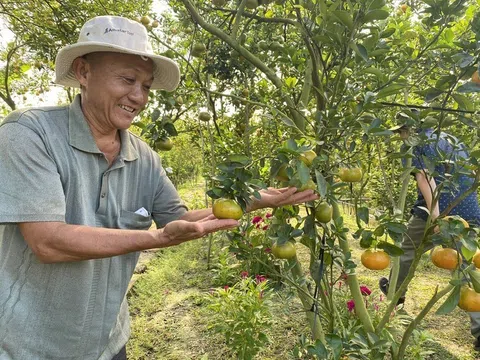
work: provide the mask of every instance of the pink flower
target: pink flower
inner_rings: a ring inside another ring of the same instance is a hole
[[[379,312],[377,311],[379,311],[379,307],[377,303],[374,303],[374,306],[373,304],[375,311]]]
[[[266,216],[267,219],[272,217],[273,215],[271,213],[267,213]]]
[[[256,216],[252,219],[252,223],[255,224],[257,224],[263,221],[263,218],[260,216]]]
[[[242,271],[241,274],[241,278],[244,279],[248,277],[248,272],[246,271]]]
[[[342,272],[341,276],[339,277],[342,278],[340,279],[347,280],[348,276],[345,272]]]
[[[379,301],[382,302],[384,301],[384,297],[382,293],[379,297]]]
[[[267,225],[266,225],[261,229],[264,230],[268,230],[269,226]]]
[[[255,280],[256,278],[256,282],[257,284],[263,282],[267,280],[265,276],[261,275],[256,275]]]
[[[227,286],[226,284],[224,287],[224,290],[228,290],[229,288],[228,284]]]
[[[367,296],[371,294],[371,291],[367,286],[363,285],[361,287],[360,285],[360,290],[362,295]]]
[[[264,249],[265,253],[271,253],[271,248],[268,247]]]
[[[349,312],[352,312],[354,310],[355,306],[354,300],[353,299],[348,301],[347,302],[347,308]]]

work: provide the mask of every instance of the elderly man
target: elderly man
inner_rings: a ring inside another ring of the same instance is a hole
[[[70,106],[38,108],[16,111],[9,115],[0,127],[0,359],[30,360],[37,359],[126,359],[125,346],[129,336],[129,317],[125,293],[139,255],[139,251],[176,245],[216,231],[237,226],[237,220],[215,219],[210,209],[187,211],[161,165],[159,157],[140,139],[126,130],[147,103],[150,90],[157,89],[174,90],[179,82],[178,66],[169,59],[153,54],[145,28],[140,24],[121,17],[101,16],[90,20],[82,27],[78,42],[60,50],[56,60],[56,82],[61,85],[81,88],[81,92]],[[261,200],[252,200],[249,210],[297,203],[317,199],[312,191],[296,192],[295,188],[261,191]],[[147,231],[154,220],[158,230]]]

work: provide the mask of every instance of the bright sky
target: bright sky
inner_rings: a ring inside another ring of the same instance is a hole
[[[63,93],[63,88],[59,86],[54,85],[49,92],[38,96],[30,95],[32,96],[27,96],[27,100],[24,102],[23,97],[15,97],[15,100],[18,106],[19,107],[28,106],[35,105],[33,106],[55,105],[59,96],[59,95]],[[0,17],[0,48],[3,48],[7,42],[11,41],[14,37],[14,34],[5,27],[4,21]],[[161,0],[153,0],[153,5],[152,9],[154,13],[161,14],[168,6],[165,1]],[[4,65],[1,61],[0,63],[0,68]]]

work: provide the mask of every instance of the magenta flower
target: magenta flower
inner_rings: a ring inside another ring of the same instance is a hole
[[[268,247],[264,249],[265,253],[271,253],[271,248]]]
[[[347,302],[347,308],[349,312],[352,312],[353,311],[355,307],[355,303],[353,299],[348,301]]]
[[[242,271],[241,274],[241,278],[244,279],[248,277],[248,272],[246,271]]]
[[[255,280],[256,278],[256,282],[257,284],[263,282],[267,280],[265,276],[261,275],[256,275]]]
[[[367,286],[363,285],[361,287],[360,285],[361,294],[365,296],[369,296],[371,293],[371,291]]]
[[[267,225],[266,225],[261,229],[264,230],[268,230],[269,226]]]
[[[224,288],[225,291],[229,289],[229,286],[227,285],[225,285]]]
[[[252,219],[252,223],[255,224],[257,224],[263,221],[263,218],[260,216],[256,216]]]
[[[267,219],[272,217],[273,215],[271,213],[267,213],[266,216]]]

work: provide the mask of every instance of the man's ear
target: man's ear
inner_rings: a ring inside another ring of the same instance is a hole
[[[87,79],[87,74],[89,70],[90,65],[85,58],[81,57],[78,57],[73,61],[72,65],[72,69],[76,79],[78,80],[81,86],[82,87],[86,85]]]

